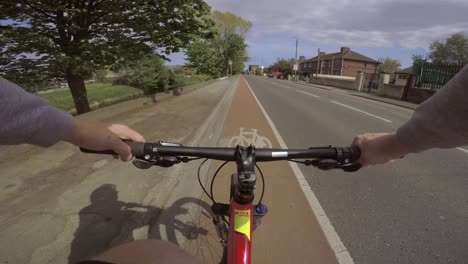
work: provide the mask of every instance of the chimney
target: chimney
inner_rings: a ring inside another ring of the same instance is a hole
[[[348,47],[341,47],[341,52],[342,54],[346,53],[350,51],[350,48]]]

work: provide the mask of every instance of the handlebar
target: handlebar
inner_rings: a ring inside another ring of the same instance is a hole
[[[182,161],[187,162],[187,157],[196,158],[204,158],[225,161],[237,161],[235,156],[236,148],[210,147],[191,147],[183,146],[179,144],[166,142],[148,143],[125,141],[130,146],[132,154],[138,159],[146,161],[153,161],[154,165],[169,166]],[[330,146],[326,147],[315,147],[307,149],[281,149],[255,148],[255,161],[260,162],[301,159],[310,159],[319,161],[306,163],[306,165],[313,165],[322,169],[328,169],[333,162],[343,168],[343,165],[350,165],[359,159],[361,153],[359,147],[337,147]],[[81,152],[99,154],[116,154],[112,151],[94,151],[81,148]],[[165,162],[157,165],[158,160]],[[186,161],[180,159],[184,157]],[[355,169],[349,171],[353,171],[360,168]]]

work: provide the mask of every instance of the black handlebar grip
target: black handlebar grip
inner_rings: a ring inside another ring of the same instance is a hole
[[[131,152],[133,156],[141,157],[144,156],[144,148],[146,143],[141,142],[137,142],[126,140],[122,140],[131,148]],[[91,150],[83,148],[80,147],[80,151],[84,153],[95,154],[114,155],[119,155],[116,153],[112,150],[105,150],[99,151]]]
[[[131,150],[133,156],[139,157],[143,157],[145,152],[144,153],[145,144],[148,144],[146,143],[141,142],[127,141],[123,141],[130,146]]]
[[[351,155],[351,159],[352,161],[356,161],[360,158],[361,154],[361,151],[359,147],[355,146],[351,146],[350,149]]]

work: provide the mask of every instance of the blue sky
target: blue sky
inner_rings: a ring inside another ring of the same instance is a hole
[[[347,46],[353,50],[375,59],[388,56],[399,59],[403,67],[411,66],[412,61],[410,57],[414,54],[425,54],[428,50],[428,44],[435,40],[444,40],[451,34],[458,32],[468,33],[468,0],[351,0],[297,0],[293,1],[263,0],[250,1],[246,0],[207,0],[214,10],[229,11],[253,22],[253,27],[247,36],[248,52],[251,60],[245,64],[259,64],[270,65],[278,58],[293,58],[295,53],[295,36],[299,39],[298,56],[303,55],[309,58],[316,55],[318,48],[326,52],[337,52],[341,46]],[[170,64],[184,64],[184,54],[172,54]]]

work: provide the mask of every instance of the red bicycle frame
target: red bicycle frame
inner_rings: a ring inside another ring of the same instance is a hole
[[[253,231],[253,203],[249,203],[245,205],[238,204],[234,201],[231,201],[230,206],[230,220],[229,233],[227,263],[230,264],[251,264],[252,229]]]

